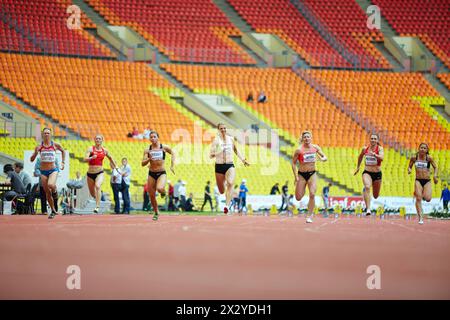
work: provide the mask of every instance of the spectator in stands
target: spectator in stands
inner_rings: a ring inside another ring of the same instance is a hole
[[[174,211],[176,210],[174,202],[174,186],[172,185],[170,179],[168,182],[167,180],[168,186],[168,196],[169,200],[168,201],[168,205],[167,210],[170,211]]]
[[[205,187],[204,196],[204,200],[203,204],[201,208],[201,212],[202,210],[203,212],[204,206],[207,202],[209,202],[211,209],[212,212],[213,210],[212,200],[210,186],[210,181],[207,181],[207,183]]]
[[[142,135],[143,139],[150,139],[150,134],[152,130],[149,128],[151,127],[147,127],[146,130],[145,128]]]
[[[139,135],[139,130],[135,127],[134,126],[132,131],[128,133],[127,137],[133,138],[137,138]]]
[[[282,199],[282,203],[280,208],[279,209],[280,212],[284,211],[288,207],[289,196],[288,191],[288,181],[286,181],[282,188],[282,195],[281,193]],[[286,208],[285,207],[286,205]]]
[[[129,190],[131,179],[131,168],[128,163],[127,158],[123,158],[122,161],[122,165],[120,169],[120,170],[122,177],[122,190],[121,188],[123,202],[124,202],[122,214],[129,214],[130,212],[130,197]]]
[[[443,206],[445,211],[448,212],[448,204],[450,200],[450,189],[449,191],[448,186],[444,186],[444,190],[443,188],[440,199],[441,200],[443,201]]]
[[[41,164],[41,160],[40,156],[38,156],[35,163],[33,175],[39,178],[39,194],[41,205],[41,213],[43,214],[47,214],[47,203],[46,194],[44,189],[42,185],[41,176],[40,166]],[[56,212],[57,210],[58,212],[58,195],[55,191],[52,195],[54,202]],[[57,156],[55,159],[55,164],[58,169],[60,169],[59,160]]]
[[[180,186],[179,187],[178,191],[179,193],[180,203],[179,208],[184,209],[185,209],[186,199],[186,182],[184,181],[182,181]]]
[[[119,196],[122,191],[122,175],[120,171],[118,170],[112,170],[111,179],[111,187],[113,192],[113,196],[115,205],[114,207],[114,211],[116,214],[120,214],[121,205],[120,204],[120,198]]]
[[[10,201],[14,201],[14,200],[17,196],[24,195],[26,192],[25,186],[23,184],[22,180],[18,174],[14,171],[13,166],[12,164],[6,164],[5,166],[4,164],[3,172],[6,174],[7,178],[5,182],[6,185],[10,185],[11,186],[11,190],[5,192],[1,195],[2,200]]]
[[[323,188],[322,193],[322,198],[324,202],[325,214],[327,214],[329,207],[329,194],[330,188],[332,185],[330,182],[328,185]]]
[[[180,178],[177,183],[174,186],[174,203],[175,209],[179,208],[180,206],[180,201],[179,190],[182,184],[182,180]]]
[[[143,211],[150,211],[151,209],[150,203],[150,199],[148,193],[148,183],[144,183],[143,192]]]
[[[246,212],[247,211],[246,202],[246,198],[247,194],[249,191],[246,185],[246,179],[243,179],[239,190],[239,212],[241,213],[245,207]]]
[[[267,97],[265,93],[263,92],[265,91],[261,91],[258,96],[258,103],[263,103],[267,102]]]
[[[26,189],[27,187],[27,186],[32,184],[32,182],[31,178],[27,172],[23,171],[23,163],[19,162],[16,162],[14,165],[14,171],[18,174],[22,181],[22,182]]]
[[[239,210],[239,186],[237,185],[235,185],[232,194],[232,199],[230,208],[235,212]]]
[[[186,200],[185,207],[184,206],[185,211],[189,212],[198,211],[194,209],[196,208],[195,207],[193,201],[193,193],[190,193],[188,199]]]
[[[250,92],[247,97],[246,101],[249,102],[254,102],[253,94]]]
[[[279,183],[275,183],[275,185],[271,188],[270,195],[273,195],[280,194],[279,185]]]
[[[250,127],[250,129],[254,132],[258,133],[259,132],[259,128],[258,124],[251,124]]]

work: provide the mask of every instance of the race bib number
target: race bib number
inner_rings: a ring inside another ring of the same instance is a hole
[[[306,153],[305,155],[304,153],[303,162],[306,163],[312,163],[316,161],[316,154],[314,153]]]
[[[377,158],[373,156],[366,156],[366,165],[377,165]]]
[[[223,151],[226,152],[230,152],[232,149],[232,145],[230,144],[222,143],[221,146]]]
[[[415,163],[416,168],[419,169],[425,169],[429,168],[426,166],[428,165],[427,162],[417,161]]]
[[[55,152],[53,151],[41,151],[41,162],[55,162]]]
[[[153,151],[150,151],[150,153],[152,160],[163,160],[163,150],[157,150]]]

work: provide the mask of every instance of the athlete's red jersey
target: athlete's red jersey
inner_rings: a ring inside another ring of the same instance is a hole
[[[89,165],[96,166],[102,166],[103,164],[103,159],[104,159],[106,155],[105,151],[102,146],[101,150],[96,150],[95,146],[92,147],[93,151],[92,151],[90,156],[96,155],[97,156],[95,159],[91,159],[89,162]]]

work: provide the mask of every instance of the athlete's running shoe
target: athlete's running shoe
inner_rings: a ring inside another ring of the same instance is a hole
[[[93,212],[96,213],[100,212],[99,211],[99,207],[96,207]]]
[[[224,214],[228,214],[229,210],[227,206],[225,206],[224,209]]]
[[[157,221],[158,220],[159,214],[157,213],[155,213],[152,219],[153,221]]]
[[[306,223],[313,223],[313,221],[309,216],[306,220]]]

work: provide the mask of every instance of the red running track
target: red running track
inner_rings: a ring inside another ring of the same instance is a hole
[[[450,299],[450,221],[428,220],[421,226],[414,220],[382,220],[371,218],[316,218],[313,224],[305,224],[305,217],[219,216],[162,216],[156,223],[147,215],[124,216],[101,215],[97,216],[58,216],[52,221],[43,216],[0,216],[0,299],[284,299]],[[81,269],[81,290],[68,290],[66,286],[68,265],[78,265]],[[369,290],[366,285],[369,275],[366,268],[371,265],[378,265],[381,270],[381,290]]]

